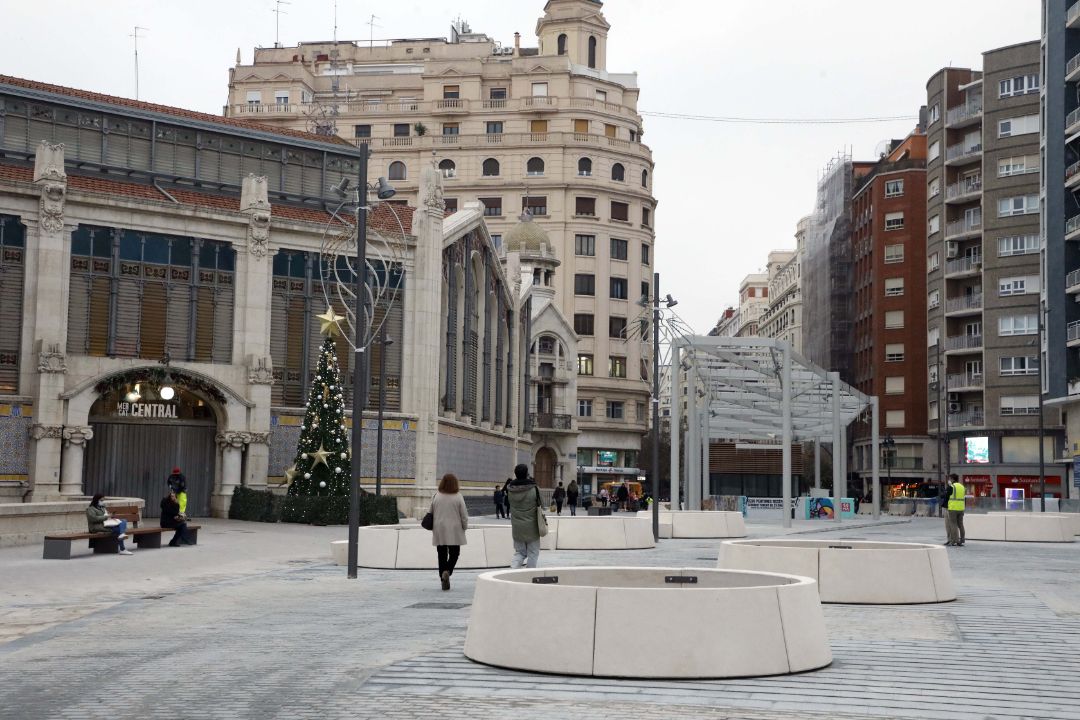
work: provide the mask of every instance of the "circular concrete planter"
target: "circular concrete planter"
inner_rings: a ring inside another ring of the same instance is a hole
[[[465,656],[479,662],[507,668],[568,675],[645,678],[726,678],[787,674],[825,667],[832,659],[815,582],[807,578],[776,574],[691,568],[580,567],[487,572],[478,577],[465,645]],[[506,608],[527,608],[527,621],[513,623],[513,637],[507,638]],[[550,619],[558,618],[557,629]]]
[[[604,550],[643,549],[655,547],[650,519],[638,517],[632,513],[621,513],[610,516],[548,516],[549,534],[540,540],[542,549],[577,550]]]
[[[747,535],[745,523],[741,513],[732,511],[660,511],[659,518],[661,529],[661,537],[665,537],[663,526],[670,525],[670,534],[666,537],[681,538],[741,538]],[[637,516],[646,518],[651,522],[652,513],[648,511],[638,511]]]
[[[1075,542],[1074,536],[1077,532],[1076,521],[1071,514],[1061,513],[1015,512],[992,512],[985,514],[977,514],[965,513],[964,520],[966,540],[987,540],[1021,542]]]
[[[818,581],[821,601],[829,603],[908,604],[946,602],[957,599],[947,552],[943,546],[926,544],[838,540],[829,541],[775,539],[724,541],[720,547],[717,568],[787,573],[813,578]]]
[[[418,525],[374,525],[359,528],[358,565],[362,567],[388,569],[437,569],[437,557],[435,547],[431,544],[432,534]],[[510,525],[471,526],[466,532],[467,544],[462,546],[457,569],[476,569],[509,567],[513,552],[513,546]],[[331,553],[336,565],[347,565],[348,540],[331,541]]]

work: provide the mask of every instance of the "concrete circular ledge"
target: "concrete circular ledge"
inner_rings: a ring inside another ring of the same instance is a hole
[[[660,510],[659,519],[661,528],[660,537],[685,538],[746,538],[747,532],[742,513],[733,511],[681,511],[673,512]],[[651,521],[652,515],[651,511],[640,511],[636,514]]]
[[[432,534],[418,525],[374,525],[359,528],[358,565],[362,567],[385,569],[437,569],[437,557],[435,547],[431,544]],[[513,553],[513,547],[510,525],[471,526],[466,532],[467,545],[462,546],[456,569],[477,569],[509,567]],[[331,541],[331,554],[336,565],[347,565],[348,540]]]
[[[964,520],[966,539],[1020,542],[1075,542],[1076,522],[1068,513],[1011,512],[992,512],[985,514],[977,514],[965,513]]]
[[[606,550],[643,549],[655,547],[650,519],[641,518],[632,513],[622,513],[609,516],[548,516],[549,534],[540,540],[542,549],[558,550]]]
[[[769,539],[765,540],[734,540],[721,543],[717,568],[787,573],[817,579],[821,601],[827,603],[880,604],[912,604],[954,601],[956,596],[947,550],[941,545],[843,540],[818,541],[814,540]]]
[[[787,674],[822,668],[833,661],[815,581],[808,578],[779,574],[694,568],[618,567],[581,567],[485,572],[477,579],[464,651],[471,660],[500,667],[565,675],[646,678],[729,678]],[[513,639],[507,640],[506,608],[527,608],[533,621],[514,623]],[[558,632],[548,621],[558,617]]]

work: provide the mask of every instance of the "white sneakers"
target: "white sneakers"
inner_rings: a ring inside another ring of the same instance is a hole
[[[130,556],[134,554],[130,551],[125,549],[126,550],[120,550],[118,554],[121,555],[125,555]]]
[[[127,534],[123,534],[117,537],[118,542],[119,541],[123,541],[129,538],[131,536]]]

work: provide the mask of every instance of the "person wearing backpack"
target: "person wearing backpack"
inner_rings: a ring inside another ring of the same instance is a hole
[[[515,569],[523,567],[534,568],[538,567],[541,537],[538,516],[538,512],[542,512],[541,496],[537,485],[533,479],[528,476],[528,467],[521,463],[514,468],[515,478],[507,485],[514,552],[510,567]]]

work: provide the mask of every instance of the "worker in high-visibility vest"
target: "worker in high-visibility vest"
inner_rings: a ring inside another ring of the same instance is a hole
[[[966,487],[960,482],[957,474],[951,474],[947,497],[946,527],[948,536],[947,546],[963,546],[965,542],[965,533],[963,521],[966,504]]]

